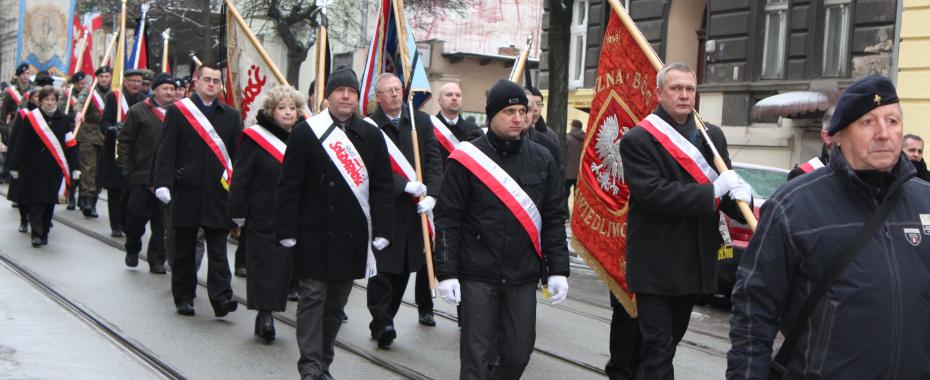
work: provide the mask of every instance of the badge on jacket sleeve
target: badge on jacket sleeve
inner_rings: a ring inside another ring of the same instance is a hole
[[[928,235],[930,235],[930,214],[919,214],[919,216],[922,226],[923,234]]]
[[[913,246],[918,246],[921,242],[922,239],[920,230],[915,228],[904,228],[903,231],[908,242]]]

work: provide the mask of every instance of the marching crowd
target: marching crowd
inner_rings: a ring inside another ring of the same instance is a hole
[[[207,290],[216,318],[237,310],[226,249],[229,232],[239,235],[235,272],[247,278],[247,307],[257,311],[254,334],[269,343],[276,338],[272,313],[285,310],[288,300],[297,299],[298,370],[303,379],[331,379],[330,366],[353,280],[367,278],[371,338],[384,350],[399,337],[393,321],[413,272],[421,325],[435,326],[428,267],[434,266],[439,296],[459,307],[461,379],[517,379],[527,366],[535,343],[536,292],[541,282],[553,304],[564,300],[568,294],[567,195],[575,183],[584,136],[580,122],[573,121],[564,158],[559,138],[540,116],[542,94],[503,79],[488,89],[484,129],[462,117],[462,91],[456,83],[444,84],[437,95],[441,111],[432,116],[407,105],[402,81],[389,72],[376,78],[377,107],[370,115],[359,115],[359,80],[350,67],[336,67],[325,82],[325,99],[309,99],[290,86],[277,86],[267,93],[254,125],[244,125],[240,111],[222,102],[222,71],[215,65],[203,64],[186,80],[144,71],[126,70],[119,89],[111,89],[112,68],[98,67],[92,89],[83,73],[76,74],[60,89],[44,71],[30,81],[30,67],[22,64],[0,99],[0,123],[5,161],[2,176],[11,180],[7,196],[20,213],[20,229],[37,249],[48,243],[55,203],[96,219],[100,190],[105,188],[112,237],[125,237],[125,265],[137,267],[147,224],[152,233],[145,251],[150,273],[171,273],[171,288],[177,314],[193,317],[197,269],[204,254],[208,260]],[[930,184],[914,177],[927,175],[919,136],[903,136],[903,117],[892,83],[874,75],[849,86],[825,121],[823,161],[809,161],[763,206],[759,227],[742,260],[734,290],[727,378],[764,378],[777,369],[797,378],[919,378],[930,373],[930,286],[930,252],[920,236],[930,235]],[[698,295],[716,291],[715,254],[721,245],[720,212],[744,221],[736,203],[754,204],[751,187],[732,170],[719,172],[711,164],[717,155],[729,167],[726,138],[719,127],[708,124],[705,137],[695,121],[696,77],[688,66],[672,63],[658,73],[655,93],[660,105],[618,142],[630,193],[626,257],[629,288],[636,294],[638,316],[632,317],[615,301],[607,374],[612,378],[673,379],[672,361]],[[777,331],[788,337],[776,361],[770,360]],[[306,111],[317,102],[327,105],[318,115]]]

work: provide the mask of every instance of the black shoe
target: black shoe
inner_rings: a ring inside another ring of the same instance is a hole
[[[190,303],[182,303],[176,305],[176,309],[178,314],[187,316],[191,316],[195,315],[195,311],[193,305]]]
[[[68,200],[66,209],[69,210],[75,210],[76,208],[75,198],[74,197],[70,197]]]
[[[344,310],[341,313],[341,319],[343,323],[349,322],[348,321],[348,317]]]
[[[40,247],[42,244],[42,240],[41,238],[36,236],[31,238],[31,243],[34,248]]]
[[[287,297],[288,301],[297,301],[299,300],[299,296],[297,290],[293,290],[293,289],[289,291]]]
[[[244,268],[236,268],[234,272],[234,275],[237,277],[247,277],[247,269],[243,267]]]
[[[22,223],[24,224],[20,224],[18,231],[21,233],[27,233],[28,231],[28,224]]]
[[[48,237],[46,236],[41,238],[41,244],[44,245],[48,245]]]
[[[150,269],[150,273],[157,274],[166,274],[166,270],[164,265],[162,264],[155,264],[149,263]]]
[[[393,326],[387,326],[378,333],[377,338],[378,348],[384,349],[390,347],[393,341],[397,337],[396,331]]]
[[[238,305],[237,301],[233,299],[229,299],[218,308],[214,309],[216,317],[224,317],[229,313],[237,310]]]
[[[116,238],[121,238],[124,236],[123,231],[119,230],[113,230],[110,236]]]
[[[138,254],[128,253],[127,253],[125,257],[125,265],[128,267],[137,267],[139,262],[138,258]]]
[[[427,326],[436,326],[436,324],[433,313],[431,312],[421,312],[419,315],[419,324]]]
[[[259,336],[269,343],[275,340],[275,335],[274,320],[271,312],[266,311],[262,311],[257,314],[256,319],[255,334]]]

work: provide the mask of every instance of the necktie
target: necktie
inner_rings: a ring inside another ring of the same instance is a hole
[[[398,118],[392,118],[391,120],[391,124],[396,127],[399,126],[400,119]]]

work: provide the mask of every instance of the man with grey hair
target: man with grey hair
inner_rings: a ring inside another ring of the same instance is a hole
[[[824,113],[821,124],[822,126],[820,133],[820,137],[823,142],[823,144],[820,157],[815,157],[803,163],[797,164],[789,173],[787,177],[789,181],[796,177],[813,171],[826,165],[829,159],[829,153],[832,148],[832,140],[828,133],[829,124],[834,111],[834,107],[829,107]]]
[[[697,86],[695,73],[687,65],[675,63],[658,72],[655,92],[659,105],[654,111],[625,134],[620,144],[620,152],[624,168],[624,177],[630,191],[626,255],[628,284],[636,297],[639,327],[642,334],[642,358],[637,378],[648,379],[670,379],[674,377],[673,360],[677,346],[688,327],[691,311],[698,295],[713,293],[716,289],[716,259],[722,240],[719,229],[720,210],[741,221],[735,200],[751,203],[751,189],[733,170],[718,173],[709,163],[714,161],[713,150],[696,126],[694,104]],[[730,165],[725,136],[719,127],[706,123],[707,133],[726,165]]]

